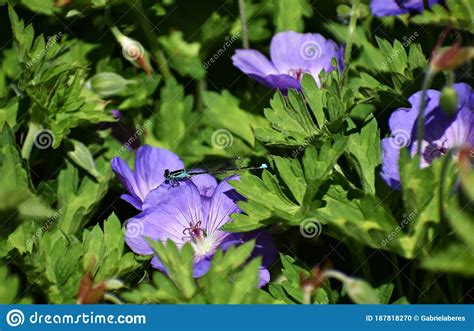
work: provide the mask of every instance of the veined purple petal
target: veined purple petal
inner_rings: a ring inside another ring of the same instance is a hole
[[[155,208],[147,208],[140,214],[129,221],[126,227],[126,241],[129,247],[137,253],[146,255],[154,252],[151,249],[144,238],[148,237],[155,241],[165,241],[169,239],[176,243],[179,248],[187,241],[185,229],[201,222],[203,217],[202,212],[201,198],[196,187],[192,182],[188,181],[170,190],[168,195],[164,197],[161,203]]]
[[[243,72],[249,75],[254,75],[262,77],[269,75],[278,74],[277,70],[271,62],[260,52],[255,50],[237,49],[235,53],[232,57],[233,65],[239,68]]]
[[[210,203],[209,209],[208,216],[204,225],[207,233],[212,234],[222,232],[218,229],[231,220],[230,215],[234,213],[240,212],[239,208],[235,202],[224,193],[227,191],[234,189],[228,184],[227,180],[233,180],[238,179],[238,176],[230,176],[224,180],[219,183],[215,190]]]

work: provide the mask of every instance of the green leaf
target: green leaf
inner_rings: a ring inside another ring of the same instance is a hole
[[[275,170],[263,170],[262,179],[250,174],[243,174],[239,181],[231,181],[231,185],[241,194],[246,197],[246,201],[239,202],[239,206],[245,214],[235,214],[231,217],[235,220],[224,225],[223,229],[232,232],[250,231],[268,225],[268,218],[275,217],[286,221],[286,225],[298,225],[311,214],[311,206],[314,198],[323,182],[328,180],[337,161],[344,151],[347,145],[347,139],[340,139],[333,144],[327,143],[322,146],[318,153],[314,147],[308,147],[302,160],[277,157],[274,157]],[[288,196],[287,189],[291,192],[292,196]],[[271,173],[272,172],[278,173],[278,177]]]
[[[16,303],[18,293],[19,289],[19,281],[17,277],[9,275],[6,267],[2,266],[0,269],[0,304],[11,304]]]
[[[369,193],[375,193],[375,178],[377,174],[375,170],[381,161],[381,152],[380,135],[376,120],[373,118],[361,129],[360,133],[354,133],[349,138],[349,147],[345,154],[354,166],[360,178],[364,192]]]
[[[175,286],[181,291],[184,298],[189,299],[193,296],[196,290],[196,285],[193,278],[193,258],[194,254],[192,246],[189,244],[185,244],[179,251],[175,243],[170,240],[165,244],[159,241],[155,242],[149,239],[149,243],[152,247],[160,260],[164,265]]]
[[[170,65],[182,75],[190,76],[196,79],[204,78],[205,74],[205,70],[199,56],[200,49],[201,45],[197,42],[191,43],[186,42],[183,37],[183,33],[180,31],[172,31],[169,36],[163,36],[158,39],[167,54],[170,62]]]
[[[253,132],[253,129],[256,125],[264,123],[262,119],[254,115],[247,113],[239,107],[239,100],[233,96],[227,91],[223,91],[222,94],[215,92],[208,91],[203,94],[203,99],[206,109],[204,114],[206,123],[216,128],[228,130],[232,134],[234,134],[241,138],[251,146],[255,146],[255,140]],[[218,141],[213,143],[219,147],[221,146]]]
[[[414,254],[415,245],[414,241],[407,236],[394,218],[390,211],[388,211],[378,197],[368,194],[364,194],[360,192],[347,192],[342,186],[332,186],[326,194],[324,198],[326,205],[322,208],[316,210],[316,218],[328,224],[333,229],[342,234],[342,237],[349,237],[360,244],[379,249],[386,249],[397,253],[407,258],[413,258]],[[348,198],[356,195],[357,198]]]
[[[96,179],[91,178],[86,176],[80,180],[77,169],[68,162],[65,169],[61,170],[58,177],[58,206],[63,212],[58,222],[59,227],[67,234],[75,233],[79,229],[88,221],[88,216],[93,212],[107,192],[109,183],[112,177],[112,171],[108,162],[102,158],[95,159],[98,169],[103,169],[100,177]]]
[[[286,31],[293,31],[302,32],[304,29],[304,24],[303,17],[311,17],[313,14],[312,4],[307,0],[279,0],[275,2],[275,12],[274,21],[277,31],[277,32]]]
[[[423,267],[432,271],[442,273],[457,273],[469,277],[474,276],[474,254],[462,244],[453,244],[448,247],[425,259],[422,264]]]
[[[190,120],[192,120],[191,113],[193,102],[192,96],[185,96],[183,87],[174,80],[168,80],[165,85],[161,90],[161,96],[160,105],[158,113],[152,121],[154,137],[145,137],[147,143],[152,143],[155,145],[179,152],[180,144],[185,142],[185,138],[186,128]]]
[[[474,24],[472,18],[474,15],[474,4],[469,0],[446,0],[445,5],[437,4],[433,5],[430,10],[424,10],[420,15],[412,16],[410,21],[422,25],[433,24],[431,25],[448,26],[446,25],[452,26],[457,29],[466,30],[474,34]]]
[[[93,158],[88,148],[84,144],[76,140],[70,139],[74,146],[74,150],[68,152],[69,157],[78,165],[94,177],[98,178],[100,175],[97,169]]]

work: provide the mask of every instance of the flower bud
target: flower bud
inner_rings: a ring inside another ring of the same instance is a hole
[[[115,95],[121,95],[127,92],[128,86],[137,83],[132,80],[128,80],[117,74],[112,72],[103,72],[95,75],[91,78],[88,85],[93,92],[102,97],[109,97]]]
[[[122,56],[135,66],[140,66],[149,76],[153,70],[149,60],[149,56],[142,44],[138,41],[122,34],[118,28],[114,26],[115,27],[110,28],[116,39],[120,44],[122,48]]]
[[[349,278],[344,282],[348,295],[354,303],[363,304],[376,304],[380,303],[379,301],[377,292],[373,289],[371,285],[364,281],[359,279]]]
[[[359,304],[376,304],[380,303],[377,291],[368,283],[362,279],[352,278],[346,275],[341,272],[334,270],[329,270],[322,273],[322,276],[326,278],[334,278],[338,280],[343,283],[345,289],[348,295],[353,302]]]
[[[436,51],[433,56],[431,62],[431,69],[433,72],[437,72],[445,70],[454,70],[474,58],[474,47],[461,47],[461,43],[458,41],[452,46],[442,50]]]
[[[124,285],[123,282],[118,279],[110,279],[106,281],[105,282],[105,288],[108,290],[116,290],[121,288],[125,286]]]
[[[103,299],[106,288],[105,283],[102,282],[98,284],[93,284],[93,279],[90,272],[87,272],[81,279],[77,301],[78,304],[93,304],[101,302]]]
[[[449,86],[445,86],[442,90],[441,96],[440,99],[440,105],[442,109],[446,114],[451,115],[455,113],[457,109],[458,103],[458,99],[457,94],[453,87]]]

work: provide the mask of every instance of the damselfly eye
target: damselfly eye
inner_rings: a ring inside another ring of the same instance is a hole
[[[169,169],[165,169],[164,172],[164,177],[168,177],[170,173]]]

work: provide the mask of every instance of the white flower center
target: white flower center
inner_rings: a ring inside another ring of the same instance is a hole
[[[203,236],[198,238],[197,239],[196,237],[194,241],[191,241],[191,243],[196,254],[196,255],[200,256],[204,256],[211,252],[213,248],[215,242],[213,237],[211,236]]]

